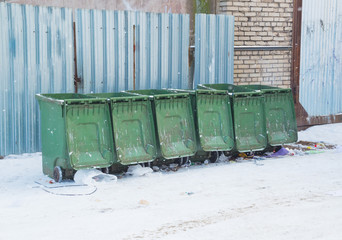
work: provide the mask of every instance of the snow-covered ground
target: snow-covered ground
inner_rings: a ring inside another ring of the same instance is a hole
[[[59,185],[47,183],[50,179],[41,174],[41,153],[9,156],[0,161],[0,239],[118,239],[242,239],[342,239],[342,148],[340,147],[322,153],[290,156],[261,160],[257,165],[253,161],[227,162],[182,168],[176,172],[155,172],[139,177],[135,175],[107,183],[96,183],[85,186],[50,188],[39,185],[34,181],[53,187]],[[331,124],[311,128],[298,134],[302,141],[324,141],[342,146],[342,124]],[[82,196],[64,196],[55,194],[69,194]],[[58,186],[66,186],[71,183],[66,182]]]

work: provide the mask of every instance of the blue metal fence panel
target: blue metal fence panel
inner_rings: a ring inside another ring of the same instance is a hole
[[[201,83],[233,83],[234,69],[234,17],[227,15],[218,15],[196,14],[195,17],[195,64],[194,83],[194,87]]]
[[[164,88],[187,88],[189,71],[188,60],[189,34],[189,15],[179,14],[171,14],[151,13],[124,11],[115,11],[76,9],[76,28],[77,71],[82,83],[79,87],[79,92],[89,93],[90,92],[110,92],[133,89],[134,85],[133,73],[135,64],[135,89]],[[135,62],[134,58],[134,35],[135,36]]]
[[[40,150],[40,132],[39,128],[40,124],[38,105],[35,99],[35,94],[43,92],[74,92],[73,78],[74,74],[73,29],[72,10],[68,9],[38,7],[26,5],[8,4],[0,3],[0,80],[1,84],[0,91],[0,155],[6,155],[16,153],[35,152]]]
[[[338,0],[323,1],[321,0],[304,0],[303,5],[302,20],[300,72],[300,101],[303,106],[310,116],[321,116],[342,113],[342,21],[342,1]]]

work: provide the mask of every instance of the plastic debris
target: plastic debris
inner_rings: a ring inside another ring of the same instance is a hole
[[[129,175],[135,176],[135,177],[147,175],[153,172],[153,170],[149,167],[143,167],[140,165],[131,165],[133,166],[129,166],[129,167],[126,174]]]
[[[254,164],[258,166],[262,166],[265,164],[262,163],[258,163],[260,162],[256,159],[252,159],[254,160]]]
[[[154,172],[156,172],[160,171],[160,168],[157,166],[153,166],[152,168]]]
[[[150,204],[147,200],[140,200],[139,203],[141,205],[145,205],[146,206]]]
[[[276,152],[272,153],[271,155],[267,156],[268,158],[273,157],[279,157],[284,156],[289,154],[289,151],[285,148],[281,147],[283,148],[281,148]]]
[[[254,156],[253,158],[257,160],[265,160],[266,158],[267,157],[259,156]]]
[[[165,165],[163,165],[160,167],[160,171],[169,171],[169,167]]]
[[[219,157],[217,161],[215,162],[224,162],[229,161],[229,157],[225,156],[223,152]]]
[[[312,150],[310,151],[306,151],[305,154],[317,154],[324,153],[324,151],[320,150]]]
[[[117,177],[114,175],[110,174],[106,174],[96,169],[82,169],[80,170],[79,170],[75,173],[74,178],[75,183],[80,184],[85,184],[90,185],[88,184],[104,183],[115,182],[117,181]]]
[[[179,165],[175,163],[173,163],[169,165],[170,170],[175,171],[177,171],[179,167]]]

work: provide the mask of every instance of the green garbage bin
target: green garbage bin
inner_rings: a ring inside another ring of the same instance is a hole
[[[257,151],[264,150],[267,146],[267,138],[265,124],[265,120],[263,112],[264,98],[262,93],[249,90],[243,87],[235,86],[231,84],[201,84],[196,87],[199,89],[205,89],[224,93],[230,97],[233,105],[233,115],[236,149],[241,152]]]
[[[286,89],[275,87],[263,85],[244,85],[245,88],[254,91],[261,91],[264,96],[264,107],[266,123],[266,129],[268,137],[268,143],[273,146],[281,145],[285,143],[292,143],[298,140],[297,128],[293,97],[291,89]]]
[[[151,99],[147,96],[138,96],[134,94],[126,92],[119,92],[115,93],[110,93],[88,94],[90,96],[94,97],[105,98],[110,101],[114,138],[117,159],[120,164],[125,165],[150,162],[154,161],[157,157],[157,149],[153,115],[151,104]]]
[[[189,92],[192,100],[193,114],[195,118],[195,124],[198,142],[198,147],[197,158],[202,159],[206,155],[200,152],[203,151],[210,153],[209,159],[215,162],[218,156],[218,151],[231,151],[234,147],[234,132],[231,109],[231,102],[229,97],[226,93],[226,91],[215,91],[204,89],[191,90],[173,89],[173,91],[180,92]]]
[[[159,148],[159,157],[166,159],[171,159],[192,156],[196,153],[197,147],[193,114],[191,106],[191,101],[189,93],[177,93],[171,90],[133,90],[128,92],[146,96],[150,96],[153,100],[153,111],[155,120],[157,139],[157,144]]]
[[[114,149],[109,102],[105,99],[97,98],[79,94],[66,93],[64,94],[37,94],[36,97],[39,103],[41,118],[41,137],[42,147],[43,173],[51,177],[60,182],[64,176],[69,177],[73,177],[73,170],[77,170],[85,168],[106,168],[112,165],[116,160]]]
[[[229,97],[225,92],[219,91],[214,91],[203,89],[196,89],[196,98],[198,121],[198,128],[199,136],[202,148],[206,151],[229,151],[233,149],[234,145],[234,132],[231,108],[231,101]]]

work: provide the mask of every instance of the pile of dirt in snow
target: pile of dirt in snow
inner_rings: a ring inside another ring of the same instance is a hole
[[[336,145],[324,143],[325,142],[318,142],[302,141],[298,141],[298,142],[290,144],[285,144],[284,147],[288,149],[295,150],[307,151],[311,151],[316,149],[318,150],[329,149],[333,149],[337,147]]]

